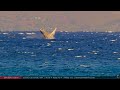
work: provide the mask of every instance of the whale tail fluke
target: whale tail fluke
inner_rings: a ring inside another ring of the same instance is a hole
[[[56,28],[49,34],[52,36],[54,36],[57,28]]]
[[[40,29],[41,34],[43,35],[45,39],[55,39],[55,37],[54,36],[57,28],[56,28],[50,33],[49,33],[43,29]]]

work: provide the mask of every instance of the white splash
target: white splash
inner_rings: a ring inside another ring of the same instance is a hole
[[[114,31],[107,31],[105,32],[111,33]]]

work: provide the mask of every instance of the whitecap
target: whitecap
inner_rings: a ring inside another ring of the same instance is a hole
[[[82,67],[90,67],[87,65],[82,65],[84,64],[80,65]]]
[[[107,31],[105,32],[111,33],[114,31]]]
[[[52,41],[50,42],[54,42],[56,41]]]
[[[119,52],[113,52],[115,54]]]
[[[109,40],[113,42],[117,40],[117,39],[113,40]]]
[[[58,48],[58,50],[62,50],[62,48]]]
[[[23,53],[27,53],[30,54],[28,53],[33,54],[35,53],[31,52],[21,52]]]
[[[95,53],[93,54],[97,54],[99,53]]]
[[[22,39],[26,39],[24,36]]]
[[[3,33],[4,35],[9,33]]]
[[[34,54],[34,52],[31,52],[31,54]]]
[[[75,49],[68,49],[70,51]]]
[[[37,55],[31,55],[33,57]]]
[[[85,55],[82,57],[87,57]]]
[[[47,46],[51,46],[51,44],[49,43],[47,43]]]
[[[17,34],[21,34],[21,35],[25,33],[19,33]]]
[[[34,34],[36,33],[31,32],[33,33],[25,33],[28,35]]]
[[[116,58],[119,60],[120,60],[120,58]]]
[[[96,52],[98,51],[91,51],[95,53]]]
[[[74,56],[77,58],[81,57],[83,56]]]

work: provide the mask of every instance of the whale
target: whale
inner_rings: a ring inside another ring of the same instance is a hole
[[[55,35],[56,31],[57,28],[56,28],[50,33],[46,31],[44,30],[46,29],[40,29],[41,34],[42,34],[44,39],[55,39]]]

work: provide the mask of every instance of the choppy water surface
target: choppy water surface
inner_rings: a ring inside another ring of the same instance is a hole
[[[120,75],[120,33],[116,32],[111,33],[103,32],[57,32],[55,36],[57,38],[54,40],[48,40],[42,39],[40,32],[34,32],[30,31],[32,32],[0,32],[0,76],[115,76]]]

